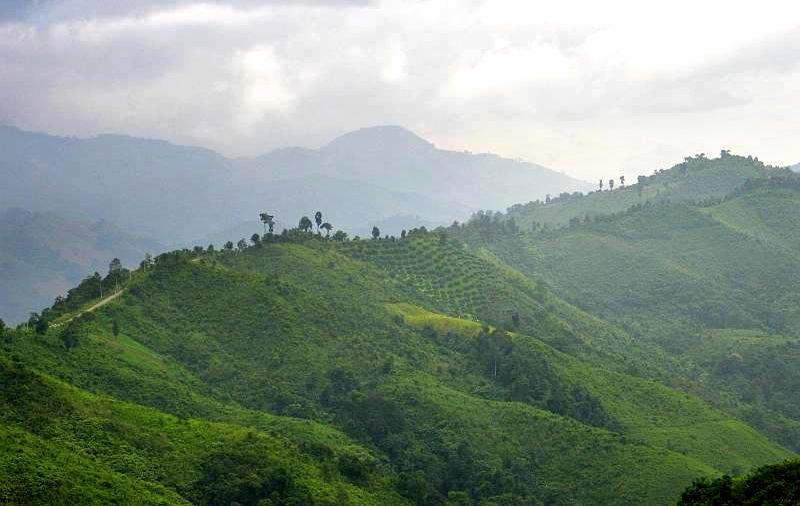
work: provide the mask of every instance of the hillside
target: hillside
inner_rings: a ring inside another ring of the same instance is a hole
[[[58,476],[36,491],[42,502],[66,502],[77,493],[87,493],[101,504],[112,490],[122,504],[145,492],[155,502],[171,497],[199,504],[217,504],[215,497],[251,505],[275,492],[275,504],[291,504],[289,497],[304,497],[305,504],[642,504],[668,504],[694,477],[736,473],[791,455],[740,421],[693,396],[635,372],[655,360],[642,353],[624,361],[625,347],[636,344],[627,334],[558,299],[547,288],[487,256],[473,256],[440,234],[417,231],[403,238],[338,242],[295,231],[241,250],[163,254],[133,274],[120,298],[87,315],[68,322],[78,308],[94,303],[91,281],[71,292],[71,299],[45,313],[53,327],[5,332],[2,371],[27,388],[4,388],[2,428],[12,445],[3,445],[0,469],[20,469],[8,497],[19,497],[37,482],[24,479],[59,462],[81,479],[66,484]],[[143,436],[131,436],[141,424]]]
[[[708,158],[703,155],[688,157],[682,162],[667,170],[662,169],[649,176],[640,175],[635,183],[630,181],[624,186],[620,180],[615,188],[611,189],[607,183],[598,191],[591,192],[587,195],[563,193],[557,195],[553,193],[548,201],[541,200],[512,206],[507,211],[508,217],[512,217],[521,230],[527,231],[542,227],[560,227],[624,211],[633,206],[651,202],[691,203],[723,198],[735,190],[749,179],[756,179],[786,173],[785,169],[765,165],[756,158],[739,156],[723,151],[719,158]]]
[[[726,198],[699,204],[649,201],[618,214],[579,222],[562,229],[520,233],[498,217],[473,221],[469,226],[449,230],[479,251],[484,249],[528,276],[540,278],[560,296],[609,323],[627,331],[637,342],[651,344],[674,358],[673,371],[709,401],[750,421],[778,442],[800,450],[800,414],[796,401],[800,378],[795,372],[800,361],[800,316],[797,297],[800,289],[797,267],[800,257],[800,226],[797,211],[800,206],[800,179],[781,171],[779,175],[749,182]]]
[[[19,209],[10,209],[0,216],[0,317],[8,323],[16,323],[27,319],[31,311],[37,311],[51,304],[56,296],[62,296],[88,274],[95,272],[107,273],[111,259],[117,257],[127,266],[137,265],[147,252],[157,253],[164,247],[151,240],[134,237],[106,221],[86,222],[70,219],[56,213],[37,213]]]

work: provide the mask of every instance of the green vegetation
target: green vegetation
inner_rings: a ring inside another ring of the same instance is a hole
[[[703,480],[696,481],[684,491],[677,506],[780,506],[800,503],[800,461],[794,460],[778,464],[760,467],[745,477],[738,479],[732,479],[727,475],[710,482]]]
[[[789,174],[789,170],[765,165],[756,158],[739,156],[723,151],[719,158],[709,159],[704,154],[688,157],[681,163],[667,170],[662,169],[649,176],[640,176],[635,184],[591,192],[585,196],[579,193],[564,193],[545,202],[537,201],[513,206],[508,209],[507,217],[513,219],[520,230],[528,231],[573,226],[624,211],[633,206],[650,202],[695,203],[724,198],[739,188],[749,179],[758,179],[772,176]]]
[[[692,479],[735,475],[791,457],[799,447],[800,415],[793,393],[799,389],[795,268],[800,250],[797,179],[783,175],[747,183],[729,196],[698,204],[648,201],[628,211],[555,230],[522,231],[510,217],[482,214],[468,224],[430,232],[421,227],[396,238],[349,239],[323,236],[322,212],[300,220],[298,229],[252,235],[252,244],[171,252],[143,262],[134,273],[112,264],[108,277],[91,276],[26,326],[0,330],[0,435],[5,443],[0,451],[0,499],[13,503],[67,504],[82,496],[86,503],[246,504],[589,505],[673,504]],[[689,161],[684,178],[720,161]],[[121,295],[98,307],[100,290]],[[265,231],[272,217],[263,212]]]

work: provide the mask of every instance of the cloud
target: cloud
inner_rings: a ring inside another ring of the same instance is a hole
[[[748,111],[760,121],[775,121],[772,96],[784,97],[784,113],[800,114],[800,100],[779,92],[778,88],[800,86],[800,8],[771,0],[743,6],[720,2],[676,2],[655,6],[626,0],[542,2],[455,0],[304,1],[239,2],[46,0],[3,3],[0,19],[0,122],[60,134],[88,135],[112,131],[204,145],[232,155],[253,154],[286,144],[319,145],[348,130],[378,123],[401,123],[450,148],[496,151],[566,168],[586,153],[610,167],[627,158],[645,159],[623,140],[608,139],[610,125],[629,136],[629,125],[652,123],[651,135],[690,149],[694,141],[660,131],[656,124],[667,115],[692,114],[694,123],[712,131],[725,110]],[[588,141],[593,134],[605,143]]]

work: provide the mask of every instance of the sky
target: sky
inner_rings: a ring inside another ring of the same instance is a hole
[[[800,163],[800,2],[764,0],[757,2],[678,0],[667,2],[618,1],[346,0],[192,2],[184,0],[3,0],[0,4],[0,123],[51,134],[84,137],[105,133],[120,133],[212,148],[228,156],[253,156],[288,144],[317,148],[339,135],[364,126],[400,124],[444,149],[490,152],[537,163],[585,180],[652,173],[701,152],[715,157],[723,148],[777,165]]]

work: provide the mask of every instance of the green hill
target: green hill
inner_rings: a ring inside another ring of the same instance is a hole
[[[0,452],[0,471],[12,478],[0,493],[34,503],[67,503],[78,494],[103,502],[157,503],[246,504],[665,504],[675,501],[691,478],[739,472],[792,455],[738,419],[687,393],[670,387],[676,365],[655,339],[647,344],[556,297],[546,286],[501,263],[486,251],[475,256],[442,234],[418,231],[403,239],[337,242],[294,231],[239,251],[165,253],[132,274],[121,297],[79,318],[69,320],[96,301],[90,278],[43,316],[54,326],[4,331],[2,436],[11,442]]]
[[[520,233],[509,229],[507,219],[476,220],[464,227],[449,229],[477,251],[486,251],[531,277],[539,278],[565,299],[609,323],[624,329],[638,342],[653,345],[671,357],[671,371],[686,382],[685,389],[699,392],[704,398],[745,419],[785,445],[800,450],[800,419],[796,401],[800,380],[797,373],[800,328],[798,263],[800,259],[800,178],[781,171],[768,179],[751,180],[727,197],[699,203],[646,202],[621,213],[596,218],[557,230]]]
[[[631,207],[649,202],[687,202],[691,203],[724,198],[750,179],[755,179],[788,173],[787,169],[766,165],[757,158],[732,155],[724,150],[719,158],[708,159],[704,154],[688,157],[682,162],[667,170],[662,169],[649,176],[639,176],[637,181],[626,186],[621,183],[611,190],[606,183],[603,191],[594,191],[586,195],[563,193],[548,200],[518,204],[509,208],[507,214],[521,230],[528,231],[546,227],[557,228],[625,211]]]

